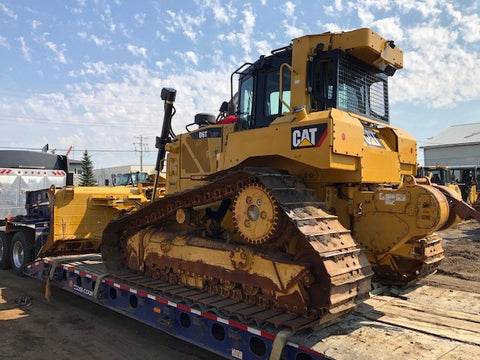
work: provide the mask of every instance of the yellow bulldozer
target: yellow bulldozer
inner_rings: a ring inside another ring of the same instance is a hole
[[[29,191],[26,196],[26,214],[13,216],[0,220],[0,269],[12,268],[17,274],[22,275],[25,267],[37,257],[52,256],[98,252],[100,248],[103,231],[109,222],[122,214],[134,211],[149,201],[153,188],[147,184],[138,184],[137,186],[109,187],[101,187],[93,186],[89,187],[69,186],[57,188],[53,185],[48,189]]]
[[[216,303],[217,309],[246,317],[261,311],[263,321],[286,327],[311,327],[329,323],[347,314],[369,293],[371,279],[406,285],[434,272],[444,256],[440,238],[434,232],[455,225],[461,218],[452,209],[462,201],[449,187],[432,184],[428,178],[416,178],[417,150],[415,139],[405,131],[389,125],[388,80],[403,64],[403,53],[395,44],[367,28],[353,31],[302,36],[290,44],[237,69],[232,73],[231,100],[222,104],[219,115],[197,114],[185,134],[175,135],[171,127],[176,91],[165,87],[161,95],[165,110],[162,134],[157,139],[158,156],[156,170],[161,171],[166,162],[166,194],[136,211],[111,222],[103,232],[102,255],[108,272],[122,276],[132,271],[180,288],[186,300],[195,303],[192,289],[219,296],[225,300]],[[232,91],[238,77],[238,92]]]

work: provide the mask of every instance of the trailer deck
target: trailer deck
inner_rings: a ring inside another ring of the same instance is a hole
[[[380,358],[397,359],[480,359],[480,294],[452,290],[438,287],[424,286],[409,290],[389,289],[389,295],[376,295],[360,306],[355,313],[338,323],[320,330],[301,330],[294,334],[271,326],[263,326],[245,318],[231,317],[228,312],[215,310],[215,303],[229,301],[214,295],[199,292],[197,304],[181,296],[183,292],[175,286],[138,275],[130,275],[120,280],[106,273],[99,254],[39,259],[26,268],[26,275],[47,281],[51,284],[149,325],[227,358],[240,359],[257,359],[280,358],[301,360],[314,359],[376,359]]]

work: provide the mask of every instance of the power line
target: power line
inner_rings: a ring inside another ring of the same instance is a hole
[[[148,144],[147,144],[142,141],[146,139],[146,137],[140,135],[134,137],[140,140],[139,141],[138,143],[134,142],[133,144],[135,147],[135,152],[139,152],[140,154],[140,172],[143,172],[143,152],[149,152],[148,148]],[[139,146],[139,150],[138,151],[136,147],[137,145]]]
[[[130,150],[110,149],[84,149],[86,150],[90,153],[91,152],[108,153],[106,152],[119,153],[134,153],[137,151],[135,150]],[[0,146],[0,149],[24,150],[41,151],[41,148],[23,147],[16,147]],[[64,149],[56,148],[56,151],[66,152],[69,149]],[[75,149],[75,151],[85,151],[80,149],[79,149]]]
[[[153,94],[142,95],[142,97],[150,97],[156,101],[134,100],[117,97],[113,98],[108,101],[102,100],[94,101],[90,101],[84,105],[80,100],[86,99],[89,100],[92,98],[88,96],[78,97],[75,100],[77,101],[69,101],[73,104],[78,104],[79,106],[86,105],[103,105],[128,104],[132,104],[151,105],[149,106],[157,105],[161,106],[162,102],[158,101],[159,95],[155,93],[151,93]],[[53,93],[45,92],[33,92],[27,93],[23,90],[15,90],[6,88],[2,88],[0,91],[0,97],[2,94],[4,98],[10,98],[27,99],[33,97],[42,98],[42,97],[46,98]],[[62,93],[63,96],[67,93]]]
[[[129,127],[136,127],[134,128],[143,127],[147,127],[150,129],[154,127],[159,124],[147,123],[143,124],[127,122],[117,123],[102,123],[98,122],[94,123],[88,122],[77,122],[65,121],[53,119],[38,117],[23,116],[9,115],[0,115],[0,121],[4,122],[11,121],[13,122],[17,119],[21,119],[32,120],[39,123],[45,123],[58,125],[69,126],[75,125],[76,126],[99,126],[110,127],[114,126]]]

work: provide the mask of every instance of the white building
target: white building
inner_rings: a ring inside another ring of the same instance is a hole
[[[110,167],[108,168],[94,169],[94,174],[97,181],[97,185],[102,186],[104,185],[114,185],[123,173],[124,174],[140,172],[140,165],[125,165],[123,166]],[[155,165],[143,165],[143,172],[151,174],[155,172]],[[109,184],[106,183],[107,179]]]
[[[451,126],[436,136],[428,140],[428,145],[422,146],[424,153],[424,165],[443,165],[447,166],[470,165],[475,165],[480,166],[480,123],[473,123],[471,124],[464,124]]]
[[[73,173],[73,185],[78,187],[80,179],[80,175],[82,171],[81,160],[79,160],[69,159],[69,172],[72,173]]]

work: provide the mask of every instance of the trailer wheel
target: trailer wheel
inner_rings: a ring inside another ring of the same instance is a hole
[[[14,234],[12,239],[11,250],[11,264],[13,269],[18,275],[23,276],[24,274],[24,269],[27,264],[33,261],[34,257],[33,237],[31,233],[24,231],[20,231]]]
[[[8,269],[11,267],[10,254],[11,240],[7,238],[7,237],[4,232],[0,232],[0,268],[1,270]]]

